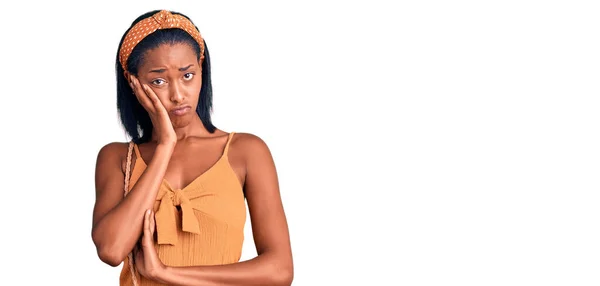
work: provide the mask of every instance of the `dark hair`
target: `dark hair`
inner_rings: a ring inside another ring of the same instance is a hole
[[[125,36],[134,25],[140,21],[151,16],[161,10],[156,10],[144,14],[135,19],[122,37],[117,50],[116,65],[117,93],[117,108],[119,112],[120,120],[125,130],[135,143],[138,144],[150,141],[153,127],[148,113],[139,102],[134,94],[129,84],[129,80],[125,78],[124,70],[119,61],[119,52]],[[153,49],[163,44],[169,44],[184,43],[190,45],[196,53],[199,61],[201,50],[199,44],[186,31],[175,28],[173,29],[161,29],[154,32],[143,39],[133,50],[126,63],[128,72],[137,76],[138,68],[148,50]],[[196,112],[200,118],[205,128],[212,134],[216,128],[212,123],[210,113],[212,109],[212,89],[209,52],[204,40],[204,57],[202,65],[202,83]],[[181,13],[170,12],[176,14],[189,18]]]

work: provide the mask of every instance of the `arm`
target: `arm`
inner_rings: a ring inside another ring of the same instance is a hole
[[[266,144],[258,137],[248,134],[238,133],[238,137],[235,143],[237,152],[243,152],[246,164],[246,177],[244,187],[250,212],[254,240],[256,245],[257,257],[247,261],[227,265],[207,266],[175,267],[161,267],[155,275],[154,279],[168,284],[183,285],[259,285],[263,286],[274,285],[291,285],[293,277],[293,264],[288,227],[281,200],[276,169],[270,152]]]
[[[152,208],[155,199],[177,141],[176,135],[166,109],[152,89],[139,81],[136,77],[130,75],[130,84],[137,99],[149,114],[156,133],[157,143],[154,154],[146,169],[128,195],[123,200],[124,176],[121,166],[123,152],[117,144],[108,144],[100,150],[97,158],[95,179],[96,189],[96,201],[93,214],[92,238],[102,261],[112,266],[118,266],[133,248],[140,236],[142,231],[143,215],[146,210]]]
[[[121,167],[122,161],[122,154],[127,151],[116,143],[105,145],[100,151],[97,158],[95,179],[96,189],[96,201],[93,214],[92,238],[96,246],[99,258],[104,262],[112,266],[118,266],[132,249],[141,235],[143,220],[143,215],[146,210],[152,208],[154,202],[173,150],[172,146],[158,145],[154,155],[148,166],[128,195],[123,199],[124,175]]]

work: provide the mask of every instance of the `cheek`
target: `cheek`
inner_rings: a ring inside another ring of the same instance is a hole
[[[198,101],[198,97],[200,93],[201,85],[199,84],[194,84],[189,86],[186,93],[189,98],[187,99],[191,102],[189,103],[195,103]]]
[[[190,83],[189,88],[190,94],[197,95],[195,96],[199,95],[202,86],[202,82],[201,77],[197,77]]]

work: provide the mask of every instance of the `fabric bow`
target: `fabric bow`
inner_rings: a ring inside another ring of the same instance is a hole
[[[194,210],[200,210],[200,207],[196,199],[208,195],[202,187],[189,190],[175,190],[169,189],[161,192],[157,197],[157,201],[160,201],[158,210],[155,215],[156,223],[156,231],[158,244],[166,244],[175,245],[178,239],[177,223],[176,222],[177,206],[180,206],[182,215],[182,231],[198,234],[200,233],[200,227],[197,219],[194,214]]]
[[[161,11],[153,15],[152,17],[156,22],[159,26],[161,30],[162,29],[177,27],[180,21],[180,18],[176,18],[173,14],[168,11],[164,10],[161,10]]]

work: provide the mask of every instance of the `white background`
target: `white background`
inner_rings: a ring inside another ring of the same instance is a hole
[[[19,1],[2,7],[1,59],[2,97],[0,162],[3,195],[1,208],[2,285],[117,285],[120,269],[107,266],[97,258],[90,234],[94,193],[94,170],[97,151],[108,142],[127,140],[117,118],[114,68],[118,42],[135,17],[153,9],[171,9],[190,16],[206,39],[213,63],[214,121],[220,129],[258,134],[270,146],[279,172],[282,195],[290,226],[295,266],[295,285],[600,285],[599,175],[600,169],[600,71],[600,8],[592,1],[393,1],[334,2],[330,1],[265,2],[257,1],[120,1],[116,4]],[[255,256],[249,224],[243,260]]]

